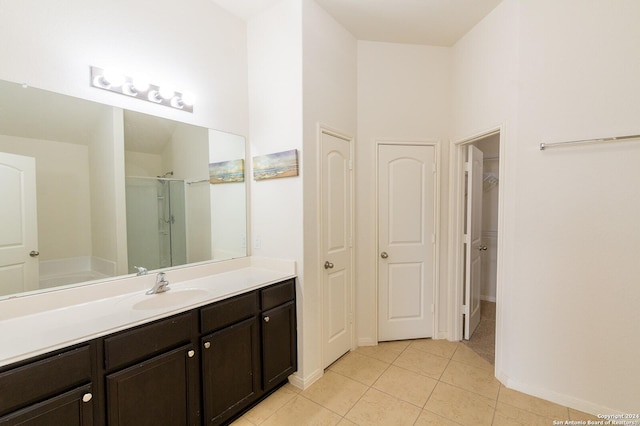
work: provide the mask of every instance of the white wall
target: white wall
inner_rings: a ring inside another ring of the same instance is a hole
[[[356,146],[356,259],[357,294],[356,317],[358,342],[363,345],[377,344],[376,268],[378,260],[375,217],[376,205],[376,140],[390,139],[396,141],[440,141],[441,155],[439,160],[442,194],[441,203],[441,234],[445,238],[448,224],[446,210],[448,203],[446,194],[448,171],[448,135],[450,120],[450,48],[358,41],[358,73],[357,78],[358,132]],[[446,239],[441,246],[440,271],[441,300],[440,327],[435,334],[446,333],[447,317],[446,282]]]
[[[253,240],[260,238],[261,247],[252,249],[253,254],[290,258],[298,261],[298,326],[299,366],[296,380],[298,385],[305,387],[322,374],[320,288],[318,262],[317,170],[316,163],[318,122],[348,134],[356,135],[356,43],[353,37],[313,1],[284,0],[248,22],[249,46],[249,77],[251,125],[251,152],[253,156],[292,149],[299,149],[300,177],[256,182],[251,183],[252,232]]]
[[[321,302],[323,269],[320,248],[321,250],[318,195],[318,128],[319,124],[353,137],[356,137],[357,87],[357,46],[355,38],[312,0],[304,0],[303,5],[303,136],[304,192],[304,305],[304,356],[306,379],[313,375],[321,375],[323,367],[321,358],[322,350],[322,306]]]
[[[640,402],[634,378],[640,376],[637,355],[640,351],[640,334],[633,329],[640,321],[640,289],[635,268],[640,230],[636,223],[640,213],[640,199],[633,183],[639,180],[640,142],[539,151],[538,143],[640,133],[638,96],[640,92],[640,53],[638,49],[640,4],[632,0],[608,2],[589,0],[519,2],[507,0],[454,48],[454,135],[463,135],[507,121],[502,183],[504,199],[502,272],[498,284],[498,352],[497,375],[508,386],[592,413],[637,411]]]
[[[159,154],[153,154],[131,151],[125,151],[125,175],[135,177],[154,177],[162,175],[164,172],[161,165],[162,159]]]
[[[302,121],[302,3],[298,0],[284,0],[248,21],[247,25],[248,43],[248,65],[250,110],[250,153],[254,156],[295,149],[302,151],[303,126]],[[302,177],[305,173],[305,165],[300,161],[301,176],[253,182],[253,175],[249,172],[251,201],[251,251],[253,255],[276,257],[295,260],[297,264],[298,282],[298,339],[299,355],[298,376],[304,377],[309,369],[305,361],[306,338],[312,335],[304,333],[305,324],[304,307],[307,293],[304,284],[303,249],[303,208]],[[246,166],[251,168],[251,162]]]
[[[2,60],[0,79],[27,83],[32,86],[207,127],[220,129],[239,134],[247,134],[248,118],[246,36],[246,24],[208,0],[171,1],[117,0],[107,3],[97,0],[53,0],[45,2],[34,0],[15,1],[0,0],[0,56]],[[161,106],[89,87],[89,65],[120,68],[124,72],[144,74],[155,84],[171,84],[179,91],[192,91],[197,98],[193,114]]]

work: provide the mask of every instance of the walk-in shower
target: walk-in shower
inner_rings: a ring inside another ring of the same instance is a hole
[[[165,178],[171,176],[173,172],[169,172],[156,178],[140,177],[126,177],[126,186],[127,242],[129,273],[136,272],[135,266],[141,266],[151,270],[184,264],[187,262],[186,249],[185,187],[184,180]]]

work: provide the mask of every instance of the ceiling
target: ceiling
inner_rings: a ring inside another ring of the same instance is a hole
[[[358,39],[374,41],[431,45],[436,46],[451,46],[472,28],[499,4],[502,0],[314,0]],[[246,20],[282,0],[212,0],[233,14]]]

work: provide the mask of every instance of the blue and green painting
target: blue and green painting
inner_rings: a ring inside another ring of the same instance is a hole
[[[238,159],[229,161],[219,162],[209,164],[209,180],[211,184],[215,184],[239,182],[244,182],[244,159]]]
[[[298,157],[297,150],[292,150],[253,157],[253,176],[255,181],[262,180],[298,176]]]

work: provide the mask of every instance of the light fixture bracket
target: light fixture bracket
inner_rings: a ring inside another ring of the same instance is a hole
[[[161,87],[153,84],[144,84],[137,88],[136,81],[132,78],[124,75],[118,76],[122,79],[115,84],[113,84],[104,76],[108,74],[103,68],[90,66],[90,82],[91,86],[130,97],[151,102],[157,104],[167,106],[171,108],[193,113],[193,105],[185,103],[185,94],[173,90],[173,97],[165,98],[160,95],[161,91]]]

